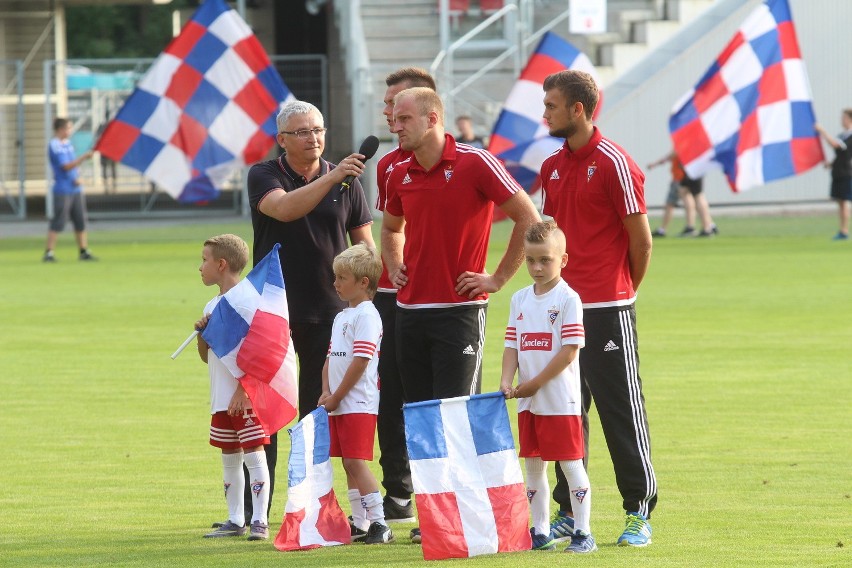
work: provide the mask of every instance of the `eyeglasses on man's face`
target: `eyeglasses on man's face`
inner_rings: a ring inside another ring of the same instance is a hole
[[[321,127],[310,129],[304,129],[293,131],[280,131],[284,134],[295,136],[300,139],[309,139],[312,135],[318,138],[323,136],[327,130],[327,128]]]

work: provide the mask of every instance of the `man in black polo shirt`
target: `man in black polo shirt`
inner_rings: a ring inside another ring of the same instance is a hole
[[[300,419],[317,407],[322,385],[321,373],[327,354],[334,317],[346,306],[335,293],[332,260],[352,243],[364,242],[374,247],[371,231],[372,217],[362,187],[357,178],[349,190],[341,191],[341,182],[349,175],[359,176],[364,170],[363,154],[351,154],[337,166],[322,159],[326,130],[322,113],[310,103],[294,101],[283,105],[277,117],[277,141],[286,153],[277,159],[258,163],[250,169],[247,182],[254,236],[252,261],[256,264],[278,243],[282,244],[279,251],[289,308],[291,335],[299,363],[299,415]],[[277,452],[277,436],[273,435],[266,449],[270,478],[270,508]]]

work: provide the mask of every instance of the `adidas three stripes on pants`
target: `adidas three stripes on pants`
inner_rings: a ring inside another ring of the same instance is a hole
[[[583,382],[583,405],[586,412],[593,400],[598,413],[613,465],[617,486],[622,497],[624,510],[628,512],[637,512],[649,518],[656,504],[657,494],[656,478],[651,461],[650,437],[639,368],[635,305],[621,307],[584,309],[585,347],[580,350],[580,369]],[[560,470],[557,466],[557,483],[552,495],[563,510],[570,509],[569,489]],[[588,456],[588,431],[586,427],[586,453]],[[584,426],[588,420],[584,415]]]

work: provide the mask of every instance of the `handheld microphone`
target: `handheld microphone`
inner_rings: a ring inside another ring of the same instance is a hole
[[[379,140],[376,136],[370,135],[363,140],[358,152],[366,157],[362,160],[365,162],[374,156],[380,144]],[[342,194],[345,190],[349,189],[356,176],[350,175],[345,178],[341,184],[340,193]]]

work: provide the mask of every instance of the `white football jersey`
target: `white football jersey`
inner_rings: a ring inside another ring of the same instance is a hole
[[[211,348],[208,352],[208,366],[210,381],[211,414],[222,411],[226,411],[235,392],[239,383],[212,350]],[[212,313],[222,296],[217,296],[208,302],[204,309],[204,314],[208,315]],[[249,401],[247,407],[252,407]]]
[[[378,351],[382,334],[382,325],[380,317],[372,302],[365,301],[352,308],[346,308],[337,315],[334,321],[328,357],[328,367],[329,387],[332,394],[339,387],[354,357],[363,357],[370,360],[363,375],[330,415],[355,413],[378,414],[379,398]]]
[[[564,345],[574,344],[582,348],[584,344],[584,335],[582,305],[579,295],[561,280],[550,292],[537,296],[532,285],[517,292],[512,296],[504,346],[518,350],[518,384],[536,377]],[[581,410],[579,356],[556,377],[549,381],[532,397],[518,399],[517,412],[528,411],[538,415],[581,415]]]

